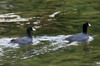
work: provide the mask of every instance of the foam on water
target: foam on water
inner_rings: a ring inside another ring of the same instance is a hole
[[[0,48],[0,56],[3,56],[3,50],[4,49]]]
[[[32,45],[37,45],[42,42],[41,41],[47,41],[50,42],[50,46],[52,46],[53,48],[44,47],[42,49],[38,50],[40,54],[41,53],[41,54],[45,52],[48,52],[48,50],[52,50],[52,51],[58,50],[59,48],[62,48],[67,46],[71,46],[71,45],[78,45],[78,42],[72,42],[73,43],[67,44],[68,42],[67,40],[64,40],[66,38],[72,35],[58,35],[58,36],[37,36],[37,37],[35,37],[33,36],[33,44]],[[11,39],[15,39],[15,38],[0,38],[0,56],[4,54],[2,54],[3,53],[3,48],[7,48],[10,47],[10,48],[19,48],[19,44],[12,44],[10,42]],[[93,37],[92,36],[89,36],[88,42],[92,41],[93,40]],[[34,52],[36,52],[35,50]],[[45,51],[43,52],[43,51]],[[54,47],[53,46],[54,46]],[[41,52],[42,51],[42,52]]]
[[[8,48],[6,47],[14,48],[18,48],[18,44],[12,44],[11,45],[10,40],[14,38],[1,38],[0,41],[0,47],[4,47]]]

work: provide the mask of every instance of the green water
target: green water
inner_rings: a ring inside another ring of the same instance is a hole
[[[6,52],[4,52],[4,56],[0,56],[0,65],[3,66],[99,66],[100,64],[97,64],[97,62],[100,62],[100,47],[99,49],[100,43],[100,25],[99,27],[100,23],[100,1],[98,0],[61,0],[44,0],[46,1],[38,0],[21,0],[23,1],[17,0],[4,0],[8,2],[6,4],[14,5],[12,6],[14,7],[8,7],[8,9],[4,8],[0,8],[1,14],[8,13],[15,13],[19,15],[24,18],[36,17],[40,17],[41,23],[37,25],[41,25],[48,24],[47,26],[44,26],[38,29],[34,32],[32,32],[32,35],[37,36],[50,35],[48,36],[65,35],[75,34],[81,32],[81,27],[83,23],[87,22],[91,23],[92,26],[90,27],[88,33],[93,36],[95,36],[94,39],[89,45],[84,47],[83,45],[74,46],[70,46],[65,48],[62,48],[56,51],[53,51],[47,52],[43,54],[33,56],[32,55],[32,53],[31,51],[35,49],[40,49],[44,46],[47,46],[51,43],[47,42],[44,42],[34,46],[19,46],[21,47],[17,49],[11,48],[6,48],[2,49]],[[9,22],[11,23],[6,22],[0,23],[0,36],[1,38],[6,37],[19,37],[24,36],[26,35],[25,31],[27,27],[32,26],[34,26],[34,24],[27,24],[26,25],[27,21],[23,22],[19,22],[21,23],[15,22]],[[49,15],[60,10],[62,12],[60,13],[53,18],[48,17],[48,15]],[[31,56],[33,57],[31,57],[26,59],[20,59],[24,57],[25,56]],[[37,20],[37,18],[31,20],[28,22],[32,23],[32,22]],[[50,19],[54,19],[56,20],[49,21],[47,20]],[[6,3],[0,3],[0,5],[3,4],[5,4]],[[9,50],[11,51],[6,51]],[[24,25],[21,25],[22,24]],[[14,57],[15,56],[17,57]]]

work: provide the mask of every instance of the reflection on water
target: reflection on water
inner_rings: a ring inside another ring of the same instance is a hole
[[[71,36],[69,35],[59,35],[57,36],[40,36],[34,37],[33,35],[33,44],[31,45],[37,45],[42,42],[43,44],[43,41],[47,41],[51,44],[48,45],[52,48],[45,47],[47,46],[41,48],[40,50],[34,50],[34,54],[39,55],[37,54],[41,54],[45,52],[51,51],[55,51],[59,49],[59,48],[63,48],[71,45],[78,45],[78,42],[73,42],[69,44],[66,44],[69,42],[66,40],[64,40],[65,38]],[[12,48],[20,48],[19,45],[20,44],[11,44],[10,41],[12,39],[16,39],[14,38],[1,38],[0,41],[0,51],[1,55],[0,53],[1,56],[3,52],[3,48],[9,48],[7,47]],[[93,40],[93,38],[94,37],[90,36],[88,42],[89,40],[89,42]]]

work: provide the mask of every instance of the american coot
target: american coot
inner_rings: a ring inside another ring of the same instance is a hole
[[[91,26],[91,24],[87,22],[85,23],[84,23],[82,28],[83,30],[83,32],[81,33],[76,34],[68,37],[64,39],[67,40],[70,42],[74,41],[83,42],[87,42],[88,38],[89,40],[89,35],[87,34],[87,30],[88,26]]]
[[[28,27],[27,30],[27,35],[28,36],[15,39],[13,39],[9,42],[14,43],[16,43],[24,45],[27,44],[32,43],[32,36],[31,31],[34,30],[35,32],[35,28],[31,27]]]

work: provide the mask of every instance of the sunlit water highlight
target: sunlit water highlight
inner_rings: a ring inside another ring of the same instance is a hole
[[[78,45],[78,42],[73,42],[69,44],[66,44],[69,42],[67,40],[63,40],[66,38],[72,35],[60,35],[56,36],[40,36],[34,37],[33,35],[33,44],[31,45],[37,45],[42,42],[45,41],[47,41],[51,44],[48,46],[52,46],[52,48],[44,47],[42,49],[38,50],[35,50],[35,48],[33,53],[36,55],[42,54],[46,52],[53,51],[55,51],[59,49],[59,48],[63,48],[71,45]],[[14,38],[0,38],[0,56],[4,55],[3,54],[3,48],[9,48],[7,47],[12,48],[20,48],[19,45],[20,44],[11,44],[10,41],[12,39],[16,39]],[[88,42],[89,42],[93,40],[93,36],[89,36]],[[24,58],[23,57],[23,59],[24,59]]]
[[[28,20],[32,18],[23,18],[19,15],[17,15],[14,13],[9,13],[5,14],[0,14],[0,22],[17,22],[21,21],[19,22],[30,21]],[[10,19],[9,20],[9,18],[10,18]]]

